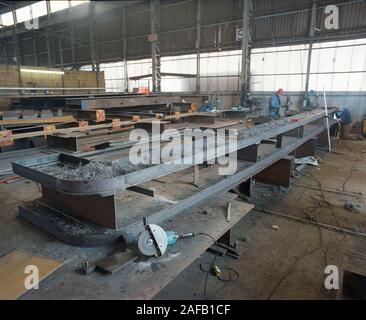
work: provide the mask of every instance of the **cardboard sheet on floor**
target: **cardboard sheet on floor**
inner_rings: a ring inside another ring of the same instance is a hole
[[[26,266],[31,265],[37,266],[39,271],[39,282],[40,282],[59,268],[62,264],[61,262],[37,256],[33,256],[16,250],[0,258],[0,300],[12,300],[18,298],[28,291],[25,286],[25,278],[30,275],[25,273]]]

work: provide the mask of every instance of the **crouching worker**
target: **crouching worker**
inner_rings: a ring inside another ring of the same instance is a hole
[[[342,110],[335,113],[335,117],[337,120],[339,124],[340,130],[340,136],[342,140],[346,140],[348,138],[352,125],[352,119],[350,111],[349,112],[348,108],[344,107]]]

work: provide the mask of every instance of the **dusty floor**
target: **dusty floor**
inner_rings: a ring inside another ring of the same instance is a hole
[[[336,292],[325,290],[323,286],[325,266],[331,264],[336,265],[342,270],[345,253],[364,255],[366,247],[366,237],[328,230],[316,224],[308,224],[258,211],[253,211],[235,227],[234,234],[238,239],[245,239],[246,252],[240,260],[218,257],[217,262],[225,275],[228,268],[233,268],[240,274],[240,280],[232,282],[222,282],[213,277],[208,278],[206,297],[220,299],[331,299],[336,298]],[[257,188],[254,202],[257,206],[275,212],[335,226],[360,233],[366,233],[366,152],[366,142],[349,142],[337,145],[335,153],[325,155],[319,166],[303,172],[303,176],[293,179],[292,186],[287,192],[275,188],[269,189]],[[66,260],[67,264],[63,268],[71,270],[77,267],[87,258],[94,260],[111,252],[113,248],[81,249],[62,244],[44,232],[17,218],[17,203],[39,197],[39,190],[35,184],[22,179],[11,184],[0,184],[0,256],[17,249],[58,259]],[[90,283],[88,288],[95,291],[92,295],[90,290],[77,290],[79,283],[87,280],[75,272],[70,275],[60,270],[41,283],[41,289],[36,293],[27,293],[23,298],[27,299],[54,298],[68,299],[71,293],[73,298],[107,298],[118,299],[121,284],[108,283],[108,291],[96,283]],[[209,253],[205,253],[158,294],[155,299],[203,299],[205,274],[200,268],[201,262],[208,263],[215,257]],[[60,294],[47,290],[56,282],[61,288],[66,279],[71,277],[76,287],[60,290]],[[352,201],[362,206],[360,212],[351,212],[343,208],[345,201]],[[310,189],[303,186],[319,187],[318,180],[322,188],[333,189],[356,193],[352,195]]]
[[[342,273],[344,253],[364,255],[366,247],[366,238],[328,230],[315,225],[307,224],[257,211],[254,211],[236,226],[235,234],[238,239],[248,238],[246,245],[247,251],[238,262],[228,257],[219,257],[217,263],[224,271],[227,267],[235,269],[241,276],[238,282],[224,283],[211,276],[209,280],[207,292],[208,298],[223,299],[333,299],[340,296],[337,292],[325,290],[323,285],[325,276],[324,271],[326,265],[336,265]],[[254,202],[260,207],[276,212],[297,217],[306,218],[306,212],[312,216],[313,220],[366,234],[366,152],[366,142],[347,142],[338,144],[333,154],[326,154],[319,166],[306,171],[301,178],[293,179],[291,188],[286,193],[273,191],[258,192]],[[200,268],[201,261],[196,261],[158,294],[155,299],[203,299],[204,275]],[[345,188],[345,192],[356,192],[359,196],[348,196],[331,192],[324,192],[325,200],[332,204],[333,212],[324,202],[320,204],[328,207],[319,207],[319,200],[322,199],[322,191],[299,187],[294,184],[319,187],[313,177],[320,181],[322,188],[337,189]],[[362,205],[361,212],[350,212],[343,207],[347,200]],[[211,261],[213,255],[205,253],[201,260]],[[278,226],[277,230],[271,226]]]

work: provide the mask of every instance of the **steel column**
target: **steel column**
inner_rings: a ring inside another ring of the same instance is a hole
[[[99,81],[98,77],[99,63],[97,63],[96,50],[95,44],[96,40],[95,28],[94,23],[94,11],[95,3],[91,3],[89,8],[90,16],[89,22],[90,50],[92,65],[92,70],[95,72],[96,78],[97,87],[99,87]]]
[[[52,63],[51,60],[51,51],[50,47],[49,30],[48,23],[51,11],[50,6],[50,2],[48,1],[46,1],[47,11],[47,18],[45,30],[46,34],[46,42],[47,50],[48,62],[48,66],[50,67]]]
[[[71,21],[70,31],[71,43],[72,62],[73,67],[76,63],[76,57],[75,40],[75,28],[74,21]]]
[[[200,83],[200,56],[201,36],[201,0],[197,0],[197,5],[196,24],[196,47],[197,51],[196,62],[196,69],[197,74],[196,77],[196,93],[200,95],[201,90]]]
[[[14,21],[13,36],[13,44],[14,52],[16,63],[19,80],[19,87],[22,87],[22,81],[21,76],[20,67],[21,61],[20,63],[19,46],[18,48],[19,43],[17,35],[17,26],[16,28],[17,22],[16,13],[14,9],[12,9],[13,21]],[[20,94],[22,94],[22,92],[20,89]]]
[[[308,97],[309,85],[310,74],[313,44],[313,39],[315,35],[316,20],[317,10],[317,0],[313,0],[313,1],[310,24],[309,37],[310,39],[309,44],[308,55],[307,64],[307,68],[305,84],[305,98],[307,98]]]
[[[242,44],[241,48],[242,52],[241,73],[240,80],[240,101],[242,106],[245,104],[246,96],[249,91],[249,82],[250,62],[250,58],[251,28],[251,20],[250,18],[252,10],[252,4],[251,0],[243,0],[243,12],[242,16],[243,20],[242,31]]]
[[[150,38],[152,53],[152,85],[153,83],[152,90],[154,92],[161,92],[161,75],[160,71],[161,67],[161,61],[160,40],[161,36],[160,23],[160,0],[150,0],[151,22],[151,40]]]
[[[60,60],[61,70],[64,70],[64,59],[63,52],[62,41],[60,36],[57,37],[58,41],[58,45]],[[61,78],[62,84],[62,88],[64,88],[65,87],[64,82],[64,75],[62,75]],[[62,90],[62,94],[65,94],[65,90]]]
[[[36,39],[36,35],[37,34],[33,33],[32,38],[33,53],[34,55],[34,65],[37,66],[38,66],[38,59],[37,50]]]
[[[124,86],[125,87],[123,91],[128,92],[128,74],[127,55],[128,51],[127,50],[127,32],[126,13],[126,9],[124,8],[122,8],[122,32],[123,40],[122,38],[123,45],[122,52],[123,52],[124,72],[124,77],[125,81]]]

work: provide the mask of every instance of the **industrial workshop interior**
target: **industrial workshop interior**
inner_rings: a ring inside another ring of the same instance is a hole
[[[0,300],[133,300],[135,304],[122,304],[137,316],[230,315],[245,300],[364,300],[366,294],[366,1],[360,0],[175,0],[107,1],[0,1]],[[167,306],[185,300],[175,309]]]

